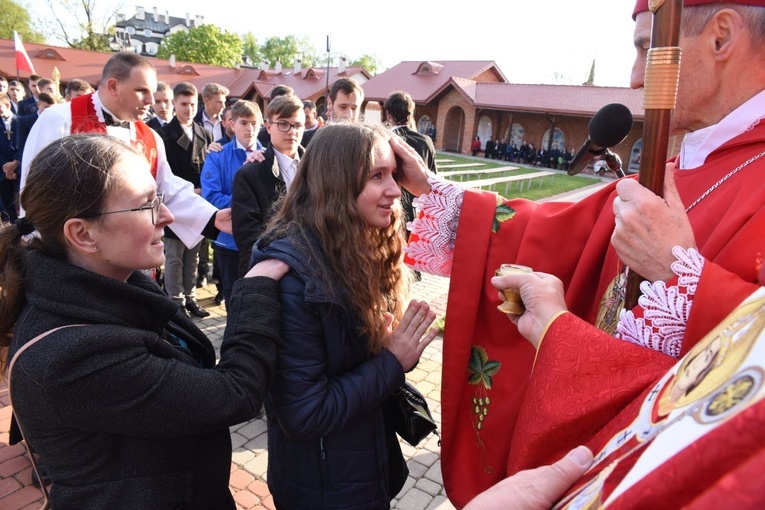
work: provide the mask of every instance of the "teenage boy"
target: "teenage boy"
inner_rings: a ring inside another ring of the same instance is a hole
[[[18,126],[17,116],[12,113],[10,96],[5,92],[0,92],[0,165],[1,169],[0,174],[0,221],[15,223],[17,218],[16,205],[19,187],[19,164],[16,141]]]
[[[233,198],[231,203],[233,218],[233,235],[241,256],[240,265],[240,274],[244,274],[248,268],[252,247],[262,233],[265,225],[273,213],[273,205],[289,187],[296,174],[298,162],[303,152],[300,142],[304,131],[305,115],[303,104],[295,95],[280,96],[270,102],[266,109],[266,126],[271,140],[265,152],[263,161],[247,163],[235,177]]]
[[[175,175],[190,182],[197,193],[201,193],[200,174],[205,161],[208,146],[212,141],[212,135],[193,121],[197,109],[198,95],[196,87],[189,82],[181,82],[174,87],[172,103],[176,116],[161,128],[160,133],[163,139],[168,162]],[[186,247],[169,226],[165,228],[165,287],[169,296],[180,305],[189,317],[193,315],[200,318],[208,317],[210,313],[198,304],[195,293],[196,276],[199,259],[200,242],[190,248]]]
[[[230,109],[234,125],[234,139],[225,145],[220,152],[208,154],[202,173],[202,196],[213,205],[231,207],[235,176],[244,164],[248,154],[258,150],[257,134],[263,119],[260,109],[254,102],[239,99]],[[213,243],[214,257],[219,270],[222,296],[225,303],[229,302],[234,282],[239,278],[239,251],[232,235],[222,232]]]
[[[157,89],[153,95],[154,101],[152,109],[154,116],[145,123],[159,133],[163,126],[171,121],[174,114],[174,110],[172,102],[174,97],[172,88],[165,82],[157,82]]]

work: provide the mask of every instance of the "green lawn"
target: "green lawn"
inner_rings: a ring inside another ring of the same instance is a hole
[[[524,198],[536,200],[573,190],[600,182],[599,178],[583,176],[568,176],[565,171],[560,170],[558,175],[544,178],[541,189],[538,182],[532,182],[530,189],[518,190],[518,183],[513,183],[509,192],[505,193],[506,184],[496,185],[493,189],[507,198]],[[504,166],[514,166],[520,169],[491,175],[491,177],[500,177],[506,175],[545,171],[550,169],[488,159],[464,157],[453,153],[437,152],[437,160],[451,160],[447,163],[437,163],[440,170],[442,165],[447,165],[473,163],[480,163],[484,164],[483,168],[496,168]],[[477,175],[464,175],[459,177],[464,181],[486,177]],[[443,169],[443,171],[458,170],[464,170],[461,168],[454,169]]]

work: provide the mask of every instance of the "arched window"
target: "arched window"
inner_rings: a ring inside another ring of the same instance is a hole
[[[481,144],[481,150],[485,149],[486,143],[491,136],[493,136],[493,124],[491,118],[487,116],[482,116],[479,121],[476,135],[480,138]]]
[[[555,130],[552,141],[551,149],[556,149],[563,151],[565,150],[565,137],[563,133],[559,128],[555,128]],[[550,137],[550,130],[548,129],[543,135],[541,147],[547,150],[548,146],[548,142]]]
[[[642,138],[634,143],[631,150],[629,162],[627,169],[627,173],[638,173],[640,168],[640,163],[642,151]]]
[[[525,130],[522,125],[514,122],[510,128],[509,126],[505,133],[505,140],[507,140],[507,143],[513,142],[517,147],[520,147],[525,139]]]
[[[417,131],[422,134],[427,134],[429,130],[433,123],[429,116],[423,115],[417,122]]]

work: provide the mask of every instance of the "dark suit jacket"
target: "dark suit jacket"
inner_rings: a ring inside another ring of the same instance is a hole
[[[10,133],[6,130],[4,122],[0,121],[0,180],[5,180],[5,175],[1,168],[7,162],[15,160],[17,155],[17,144],[18,122],[18,117],[14,115],[11,121],[11,128]]]
[[[273,147],[269,144],[264,154],[264,161],[245,164],[235,175],[232,190],[232,199],[231,203],[233,236],[240,253],[240,273],[244,274],[248,270],[253,245],[261,235],[267,222],[272,218],[274,211],[274,206],[280,197],[285,193],[286,187],[276,159]],[[300,147],[298,152],[302,158],[303,151]]]
[[[160,120],[156,117],[153,117],[145,123],[155,131],[161,135],[161,129],[163,125]]]
[[[197,124],[192,122],[193,140],[189,139],[175,116],[171,121],[164,125],[159,132],[164,142],[168,164],[175,175],[191,182],[195,189],[201,188],[200,175],[205,161],[207,147],[212,141],[212,134]],[[170,238],[177,238],[169,226],[165,231]]]
[[[16,146],[17,150],[16,155],[16,159],[21,162],[25,144],[32,127],[38,118],[39,116],[36,110],[33,114],[26,115],[18,117],[18,127],[16,141]],[[21,165],[18,170],[21,171]]]
[[[37,103],[34,96],[29,96],[18,103],[17,107],[19,116],[23,116],[28,115],[33,113],[37,114]]]
[[[431,138],[409,128],[404,126],[394,128],[394,131],[404,139],[422,158],[427,168],[435,173],[437,172],[435,161],[435,149]],[[414,196],[406,190],[402,188],[402,192],[401,203],[407,222],[414,220],[414,209],[412,202]]]
[[[319,129],[317,126],[317,128],[310,130],[305,130],[301,140],[301,147],[306,148],[316,133],[317,133]]]

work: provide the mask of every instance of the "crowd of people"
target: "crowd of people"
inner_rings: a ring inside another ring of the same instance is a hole
[[[408,298],[416,270],[451,277],[443,359],[441,464],[447,495],[456,506],[479,510],[498,508],[762,508],[765,499],[758,480],[765,465],[765,272],[763,257],[765,182],[760,177],[765,108],[765,0],[686,0],[681,25],[684,59],[670,131],[685,135],[679,155],[668,161],[661,198],[630,178],[619,179],[578,203],[537,203],[464,188],[437,176],[433,138],[415,131],[414,103],[407,92],[393,92],[383,106],[385,125],[362,122],[363,88],[347,77],[332,83],[325,120],[289,87],[274,87],[263,112],[254,101],[232,99],[221,84],[159,83],[150,61],[132,53],[116,53],[105,65],[98,90],[71,79],[63,100],[45,79],[29,80],[32,97],[22,100],[23,84],[0,80],[0,151],[4,154],[0,238],[0,368],[7,369],[14,414],[11,441],[25,440],[39,479],[48,474],[53,508],[236,508],[228,486],[231,461],[229,426],[268,413],[268,486],[278,509],[387,508],[404,485],[408,472],[386,404],[436,334],[428,304]],[[490,139],[483,145],[486,157],[565,169],[571,152]],[[214,278],[228,318],[220,356],[190,318],[209,316],[194,293]],[[634,10],[636,58],[630,85],[643,88],[653,18],[646,0],[638,0]],[[637,306],[625,308],[625,286],[630,270],[644,277]],[[509,289],[519,293],[525,309],[516,315],[496,311]],[[530,266],[530,272],[495,277],[496,269],[506,263]],[[482,150],[477,135],[471,152]]]

